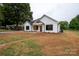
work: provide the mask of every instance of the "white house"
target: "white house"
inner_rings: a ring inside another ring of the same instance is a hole
[[[26,21],[24,24],[24,31],[28,31],[41,32],[51,32],[56,33],[60,32],[60,24],[58,23],[59,22],[46,15],[44,15],[40,18],[35,20],[28,22],[30,21]]]

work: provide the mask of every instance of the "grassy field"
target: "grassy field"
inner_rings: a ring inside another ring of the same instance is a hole
[[[11,31],[13,30],[1,29],[0,28],[0,32],[6,32]]]
[[[20,55],[25,56],[46,56],[61,55],[70,55],[68,56],[72,55],[76,55],[74,56],[79,55],[79,31],[64,31],[64,33],[60,33],[56,34],[52,33],[42,33],[28,32],[16,32],[8,33],[0,34],[0,55],[11,56],[22,56]]]

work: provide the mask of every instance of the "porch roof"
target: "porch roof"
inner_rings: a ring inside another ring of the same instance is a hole
[[[35,25],[40,25],[45,24],[43,22],[38,19],[39,20],[34,20],[32,24]]]
[[[33,23],[33,25],[42,25],[42,23]]]

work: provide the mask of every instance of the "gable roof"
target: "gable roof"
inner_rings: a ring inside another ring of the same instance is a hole
[[[58,22],[58,21],[46,15],[44,15],[40,18],[46,17],[52,20],[53,21]]]
[[[58,21],[44,14],[42,17],[35,20],[27,21],[24,23],[29,22],[32,26],[32,23],[36,22],[39,23],[40,22],[44,24],[42,21],[39,21],[44,17],[46,17],[53,21],[58,22]]]
[[[52,18],[46,15],[43,15],[42,17],[35,20],[32,22],[39,21],[44,17],[46,17],[52,20],[53,21],[57,22],[59,21],[55,20]]]
[[[32,23],[37,22],[35,23],[40,23],[44,24],[41,20],[40,22],[40,18],[37,19],[33,21],[32,22]]]
[[[26,25],[24,24],[28,23],[32,25],[32,22],[31,21],[27,21],[23,24]]]

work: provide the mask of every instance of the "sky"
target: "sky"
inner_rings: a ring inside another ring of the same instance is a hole
[[[64,21],[65,20],[69,22],[70,20],[71,22],[71,19],[75,17],[75,16],[79,14],[79,3],[30,3],[31,9],[31,10],[33,13],[33,18],[34,20],[41,17],[41,16],[45,14],[58,21]]]
[[[31,10],[33,13],[33,20],[34,20],[41,17],[41,16],[45,14],[58,21],[64,21],[65,20],[69,22],[70,20],[71,22],[71,19],[75,17],[75,16],[79,14],[79,0],[0,0],[0,3],[30,3],[31,9]]]

